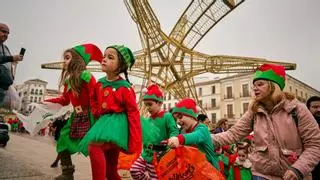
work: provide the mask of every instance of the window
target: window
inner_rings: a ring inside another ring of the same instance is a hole
[[[212,123],[216,123],[216,113],[212,113],[211,115],[211,119]]]
[[[215,86],[212,86],[212,94],[215,94],[216,92]]]
[[[23,96],[22,95],[21,91],[20,93],[19,91],[19,97]]]
[[[233,118],[233,105],[232,104],[228,104],[227,107],[227,117],[229,118]]]
[[[250,103],[243,103],[243,114],[248,110],[249,104]]]
[[[168,94],[164,94],[164,100],[166,100],[166,95]]]
[[[34,89],[31,89],[31,94],[34,94]]]
[[[211,99],[211,106],[212,108],[216,107],[216,99]]]
[[[290,92],[292,92],[292,86],[289,87]]]
[[[295,93],[297,97],[298,95],[298,90],[296,88]]]
[[[39,94],[42,95],[43,94],[42,91],[41,89]]]
[[[228,99],[233,97],[232,94],[232,87],[230,86],[228,87],[227,88],[227,97]]]
[[[164,109],[165,111],[166,109],[166,105],[165,103],[163,107]]]
[[[35,97],[34,100],[34,102],[37,102],[37,97]]]
[[[249,85],[247,84],[243,84],[242,87],[242,94],[243,96],[241,97],[249,97]]]
[[[32,109],[32,106],[29,106],[29,111],[33,110]]]
[[[33,96],[30,97],[30,102],[33,102]]]
[[[42,98],[40,97],[39,97],[39,101],[40,103]]]
[[[199,100],[198,102],[200,107],[201,106],[202,108],[202,102],[203,104],[202,100]]]
[[[36,95],[38,95],[38,89],[36,89],[35,92]]]
[[[308,99],[308,96],[306,92],[305,94],[305,98]]]
[[[202,96],[202,88],[199,88],[199,96]]]
[[[300,96],[301,94],[301,98],[303,98],[303,92],[301,90]]]
[[[168,99],[169,100],[171,100],[171,94],[169,94]]]
[[[171,107],[171,103],[168,104],[168,108],[170,111]]]

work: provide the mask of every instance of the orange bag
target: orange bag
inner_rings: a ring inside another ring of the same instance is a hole
[[[175,149],[170,150],[167,154],[162,157],[156,168],[157,174],[160,180],[191,180],[189,179],[198,180],[223,180],[225,179],[223,175],[208,162],[204,154],[197,149],[192,147],[182,146]]]
[[[118,164],[118,169],[126,170],[130,170],[130,169],[132,165],[139,156],[139,154],[126,154],[122,152],[119,153]]]

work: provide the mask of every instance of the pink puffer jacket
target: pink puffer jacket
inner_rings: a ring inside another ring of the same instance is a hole
[[[234,143],[247,135],[251,132],[253,126],[255,147],[250,159],[252,163],[252,174],[264,177],[268,179],[281,179],[286,171],[291,167],[298,169],[303,174],[306,180],[310,178],[310,174],[313,169],[320,160],[320,131],[316,121],[306,106],[295,99],[292,100],[284,99],[268,114],[264,109],[260,108],[255,113],[251,110],[247,111],[236,124],[227,131],[222,133],[216,134],[212,136],[214,144],[226,145]],[[297,114],[298,123],[296,124],[291,112],[294,110]],[[299,158],[294,158],[296,154]]]

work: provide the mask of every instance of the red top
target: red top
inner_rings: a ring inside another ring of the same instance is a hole
[[[68,90],[68,87],[67,82],[64,86],[63,94],[59,97],[45,100],[47,102],[58,103],[62,105],[63,106],[69,105],[71,101],[71,105],[72,103],[73,107],[76,107],[80,105],[83,107],[88,107],[90,106],[89,99],[89,95],[93,90],[94,86],[96,83],[95,77],[91,75],[91,77],[89,83],[88,83],[85,81],[83,81],[83,82],[80,93],[79,95],[75,95],[71,89]]]
[[[140,153],[142,149],[142,132],[140,118],[140,114],[137,106],[135,93],[128,82],[122,79],[112,82],[107,82],[104,78],[103,80],[99,80],[95,86],[94,91],[90,94],[91,102],[91,108],[93,115],[97,118],[102,115],[108,113],[115,113],[126,112],[128,120],[129,128],[129,132],[128,153]]]

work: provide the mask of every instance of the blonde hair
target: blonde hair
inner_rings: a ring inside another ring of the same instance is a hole
[[[259,100],[253,100],[250,105],[250,110],[251,108],[253,112],[256,112],[259,106],[263,106],[263,102],[267,101],[272,102],[272,104],[276,105],[277,104],[284,98],[291,100],[295,98],[296,97],[292,94],[285,92],[284,92],[281,90],[279,85],[271,81],[266,80],[268,83],[268,89],[269,87],[268,93],[269,93],[268,95],[263,101]]]

